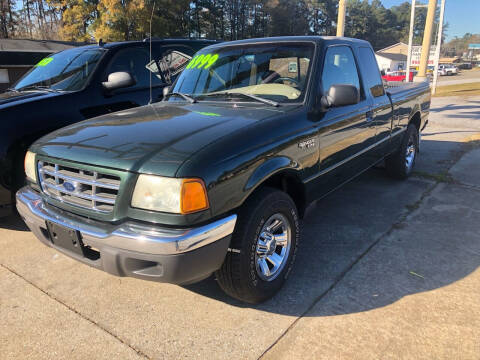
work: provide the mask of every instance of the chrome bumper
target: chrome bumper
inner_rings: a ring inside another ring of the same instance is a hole
[[[163,228],[154,224],[148,225],[138,222],[128,222],[118,225],[93,220],[78,216],[51,206],[45,203],[40,195],[28,187],[24,187],[16,193],[18,211],[30,229],[39,237],[42,229],[46,229],[46,220],[80,232],[84,244],[95,248],[106,247],[146,254],[157,255],[175,255],[189,252],[213,243],[232,234],[235,226],[237,215],[232,215],[200,227],[188,229],[175,229]],[[44,243],[46,239],[41,239]]]

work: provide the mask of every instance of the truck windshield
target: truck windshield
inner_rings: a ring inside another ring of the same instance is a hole
[[[207,99],[216,101],[240,94],[252,95],[281,103],[298,102],[303,100],[307,86],[314,47],[313,43],[297,43],[293,44],[283,43],[262,43],[255,44],[218,47],[202,50],[195,55],[187,65],[175,84],[172,92],[186,94],[200,101]],[[182,101],[181,97],[170,97],[170,101]],[[247,96],[240,96],[245,101],[251,101]]]
[[[45,58],[38,63],[15,84],[14,90],[20,91],[33,89],[41,89],[57,91],[73,91],[82,89],[85,85],[90,75],[96,67],[104,51],[100,49],[85,49],[80,48],[66,50],[49,56]]]

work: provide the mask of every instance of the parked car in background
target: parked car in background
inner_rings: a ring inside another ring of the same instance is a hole
[[[301,221],[309,203],[330,193],[376,164],[385,161],[386,171],[395,178],[405,179],[412,173],[419,148],[420,133],[427,123],[430,105],[430,90],[428,82],[405,84],[385,90],[373,49],[367,41],[335,37],[306,36],[251,39],[214,45],[200,50],[187,65],[162,102],[102,116],[72,125],[46,135],[31,146],[24,161],[29,184],[17,192],[17,209],[40,241],[77,260],[112,274],[154,281],[187,284],[199,281],[215,273],[220,287],[231,296],[249,303],[263,302],[279,291],[291,271],[300,243]]]
[[[7,92],[0,94],[0,200],[0,213],[8,213],[15,192],[24,182],[23,159],[27,149],[33,141],[46,134],[61,127],[96,116],[147,104],[150,100],[150,80],[152,84],[152,101],[156,102],[162,100],[163,88],[171,83],[196,51],[215,42],[206,40],[168,39],[164,40],[152,40],[152,57],[150,61],[149,42],[121,42],[86,46],[65,50],[51,55],[42,60],[27,73]],[[169,72],[159,71],[159,67],[165,68],[171,65],[175,67]]]
[[[388,72],[384,75],[382,75],[382,79],[388,82],[405,82],[406,80],[406,71],[394,71],[392,72]],[[413,79],[417,72],[415,71],[410,71],[409,82],[413,81]]]
[[[464,63],[458,64],[458,69],[462,69],[469,70],[473,68],[472,63],[468,62],[469,63]]]
[[[446,76],[457,75],[458,73],[458,68],[455,66],[451,64],[440,64],[438,68],[438,75],[442,76]]]

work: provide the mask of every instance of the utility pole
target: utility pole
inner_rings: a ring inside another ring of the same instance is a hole
[[[410,27],[409,33],[408,52],[407,56],[406,77],[406,82],[410,82],[410,77],[411,55],[413,38],[413,34],[415,17],[415,12],[416,0],[412,0],[411,8]]]
[[[418,82],[426,81],[426,72],[427,68],[431,42],[433,25],[434,24],[437,0],[429,0],[425,27],[422,45],[421,57],[419,67],[419,71],[417,75],[413,81]]]
[[[345,22],[346,4],[346,0],[339,0],[338,12],[337,31],[336,35],[340,37],[344,37]]]
[[[439,23],[439,27],[437,39],[437,45],[435,53],[435,65],[434,69],[432,90],[432,94],[436,94],[436,88],[438,76],[438,70],[440,53],[442,41],[443,26],[444,18],[445,0],[442,0],[440,14]]]

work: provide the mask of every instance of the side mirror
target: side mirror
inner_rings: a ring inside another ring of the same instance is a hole
[[[106,82],[102,82],[103,87],[107,90],[110,91],[122,88],[124,88],[132,86],[136,83],[132,76],[127,72],[113,72],[115,73],[111,73],[108,75],[108,79]]]
[[[386,75],[385,71],[383,68],[381,71],[381,75],[384,76]]]
[[[325,107],[336,107],[357,104],[360,100],[360,95],[359,91],[356,87],[352,85],[342,84],[335,84],[337,85],[332,85],[328,91],[327,95],[322,97],[322,105]]]

